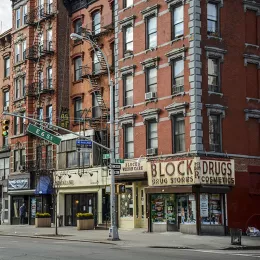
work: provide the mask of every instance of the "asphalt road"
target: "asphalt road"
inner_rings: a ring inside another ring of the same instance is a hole
[[[12,237],[0,236],[0,260],[82,260],[86,259],[89,260],[164,260],[168,259],[175,260],[209,260],[207,259],[216,260],[243,260],[253,258],[260,258],[260,251],[214,251],[192,250],[157,249],[151,248],[119,246],[81,242],[55,240]]]

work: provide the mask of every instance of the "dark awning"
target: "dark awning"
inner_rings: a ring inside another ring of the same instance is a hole
[[[118,175],[115,176],[115,180],[116,182],[129,181],[138,181],[147,180],[147,173],[145,172],[132,172],[130,173],[125,173]]]
[[[53,193],[53,189],[51,180],[49,176],[41,176],[37,184],[36,191],[35,189],[35,194],[41,195],[42,193],[42,195],[47,194],[51,194]]]

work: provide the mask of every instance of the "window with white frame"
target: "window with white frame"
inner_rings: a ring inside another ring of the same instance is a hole
[[[184,12],[183,5],[173,8],[172,13],[172,39],[175,39],[184,35]]]
[[[20,28],[21,24],[21,14],[20,9],[19,7],[16,11],[16,29]]]
[[[123,28],[124,36],[124,53],[126,53],[128,51],[133,51],[133,26],[127,26]]]
[[[39,49],[38,48],[39,52],[39,55],[41,55],[42,51],[43,53],[44,45],[44,40],[43,36],[44,38],[43,33],[40,33],[39,36],[39,43],[38,41],[39,47],[38,45]]]
[[[52,29],[48,29],[50,30],[47,30],[47,49],[48,51],[52,51],[53,47],[52,40]]]
[[[20,134],[24,134],[25,133],[25,129],[26,125],[25,127],[25,121],[26,119],[21,117],[20,120]],[[20,114],[23,116],[25,116],[25,112],[24,112]]]
[[[53,114],[53,112],[52,105],[48,105],[46,108],[46,122],[49,122],[47,123],[52,124]]]
[[[22,86],[23,82],[23,79],[21,78],[16,78],[15,81],[15,98],[16,100],[19,99],[23,97],[23,84]]]
[[[150,148],[156,149],[156,153],[157,152],[158,146],[158,137],[157,122],[154,120],[148,120],[147,123],[147,149],[152,149]]]
[[[93,72],[97,74],[98,73],[100,72],[101,68],[100,60],[99,60],[101,56],[101,53],[100,52],[96,52],[96,50],[93,54]]]
[[[25,60],[26,58],[26,41],[25,39],[22,43],[22,60]]]
[[[219,152],[221,152],[222,148],[221,133],[221,114],[210,114],[209,119],[209,147],[210,151]]]
[[[124,97],[124,104],[122,105],[126,106],[133,105],[133,75],[129,74],[131,75],[124,75],[123,77],[123,81]]]
[[[92,30],[94,35],[99,34],[101,31],[101,16],[100,11],[97,11],[93,13],[92,18]]]
[[[153,67],[147,67],[145,73],[146,71],[146,92],[152,92],[156,93],[157,91],[157,68]]]
[[[48,67],[47,70],[47,89],[52,89],[53,87],[52,72],[52,67]]]
[[[154,15],[146,18],[146,49],[153,48],[157,46],[157,17]]]
[[[208,85],[209,91],[216,92],[220,92],[220,64],[219,59],[215,58],[209,58],[208,61]]]
[[[126,187],[125,192],[126,193],[120,194],[120,217],[123,218],[132,218],[134,215],[134,204],[133,191],[132,187]]]
[[[15,47],[15,63],[18,63],[20,60],[20,44],[16,44]]]
[[[9,96],[10,92],[9,91],[5,91],[3,92],[4,100],[4,105],[3,103],[4,107],[9,107],[10,94]]]
[[[183,152],[185,151],[185,119],[183,115],[181,114],[179,115],[173,116],[173,148],[174,153]]]
[[[132,125],[125,125],[124,128],[124,158],[129,159],[134,158],[134,129]]]
[[[38,0],[38,6],[39,14],[39,18],[42,18],[44,15],[44,0]]]
[[[6,179],[8,178],[9,172],[9,157],[5,158],[1,158],[0,160],[0,178],[2,179],[1,177],[3,177],[3,179]]]
[[[129,7],[133,5],[133,0],[123,0],[123,8],[125,8]]]
[[[207,31],[208,35],[212,35],[217,34],[219,33],[218,22],[218,4],[209,2],[207,5]]]
[[[41,107],[37,109],[37,119],[39,120],[43,120],[43,108]]]
[[[177,94],[183,92],[184,92],[184,60],[182,59],[177,59],[172,61],[172,84],[173,82],[172,89],[172,94]]]
[[[26,155],[25,153],[25,149],[20,149],[18,150],[14,150],[14,172],[16,172],[20,171],[20,166],[25,166],[25,159]]]
[[[47,8],[48,14],[51,14],[53,11],[53,0],[47,0]]]
[[[23,6],[23,24],[25,25],[26,24],[27,16],[27,12],[28,12],[27,8],[27,4]]]
[[[10,57],[6,57],[5,59],[4,57],[4,76],[5,78],[10,76]]]
[[[19,133],[20,127],[20,118],[18,117],[14,117],[14,135],[18,135],[20,132]]]

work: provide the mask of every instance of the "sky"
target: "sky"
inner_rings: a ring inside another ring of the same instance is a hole
[[[0,0],[0,34],[11,28],[12,24],[12,12],[11,3],[13,3],[9,0]]]

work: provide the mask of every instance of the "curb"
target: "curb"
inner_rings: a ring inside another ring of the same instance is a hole
[[[180,246],[147,246],[147,248],[164,249],[172,249],[187,250],[191,250],[195,249],[195,248]]]
[[[260,250],[260,246],[241,246],[243,245],[240,246],[228,247],[220,249],[221,250]]]

